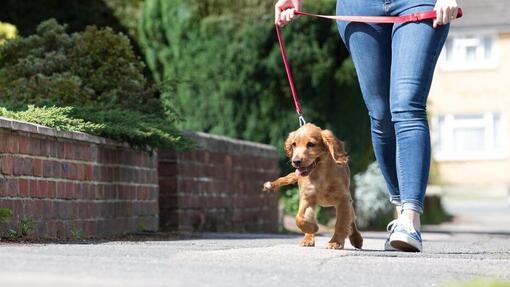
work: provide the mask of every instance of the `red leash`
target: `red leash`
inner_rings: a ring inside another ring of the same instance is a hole
[[[298,11],[294,12],[297,15],[309,16],[340,21],[345,21],[367,23],[398,23],[417,22],[426,20],[436,19],[436,11],[431,11],[419,12],[408,15],[400,16],[337,16],[321,15]],[[280,27],[276,24],[276,31],[281,52],[290,87],[299,121],[300,125],[301,126],[306,123],[302,113],[302,109],[297,94],[290,66],[281,34]],[[457,14],[457,18],[462,17],[462,9],[458,7]]]

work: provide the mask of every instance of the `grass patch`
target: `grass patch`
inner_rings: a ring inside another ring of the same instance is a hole
[[[486,279],[477,279],[468,282],[456,283],[448,283],[441,286],[445,287],[510,287],[510,281],[502,281]]]

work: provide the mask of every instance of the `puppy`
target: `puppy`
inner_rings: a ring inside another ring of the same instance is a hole
[[[347,163],[348,157],[344,149],[343,142],[339,141],[329,130],[324,130],[308,122],[297,130],[289,134],[284,146],[286,154],[291,160],[291,164],[297,170],[272,182],[266,182],[263,187],[264,192],[277,190],[282,186],[298,183],[300,199],[298,212],[296,218],[296,224],[305,234],[304,239],[300,242],[300,246],[315,246],[314,234],[319,230],[315,216],[315,208],[317,204],[324,207],[331,206],[336,207],[336,221],[334,234],[326,247],[330,249],[343,249],[346,237],[348,237],[352,245],[357,248],[362,248],[363,239],[355,224],[355,216],[349,189],[350,181],[350,171]]]

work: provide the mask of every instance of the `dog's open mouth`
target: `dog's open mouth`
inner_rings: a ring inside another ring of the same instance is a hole
[[[306,167],[302,167],[296,168],[295,173],[298,176],[308,176],[313,170],[317,164],[318,160],[317,158],[314,162]]]

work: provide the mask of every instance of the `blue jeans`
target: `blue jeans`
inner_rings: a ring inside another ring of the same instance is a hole
[[[431,19],[423,22],[398,24],[369,24],[338,21],[337,24],[341,37],[352,57],[365,103],[370,117],[372,141],[376,159],[384,177],[390,194],[390,201],[396,205],[401,205],[403,209],[409,209],[423,214],[423,201],[429,175],[431,152],[430,136],[426,110],[426,103],[436,63],[448,33],[449,24],[433,29]],[[399,16],[433,9],[436,0],[337,0],[337,15]]]

